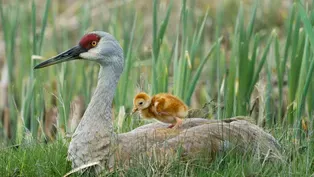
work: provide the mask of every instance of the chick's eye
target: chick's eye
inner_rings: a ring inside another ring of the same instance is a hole
[[[144,102],[139,102],[140,105],[144,104],[142,103]]]
[[[97,45],[97,41],[92,41],[91,45],[94,47]]]

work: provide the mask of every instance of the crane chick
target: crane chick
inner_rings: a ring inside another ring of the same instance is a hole
[[[155,118],[159,121],[166,123],[170,123],[171,125],[167,128],[173,128],[175,129],[182,125],[182,118],[186,117],[188,113],[188,108],[183,101],[173,95],[167,93],[163,93],[157,94],[152,97],[151,97],[147,94],[145,92],[141,92],[135,96],[133,102],[133,108],[132,113],[139,111],[142,118],[149,119]]]

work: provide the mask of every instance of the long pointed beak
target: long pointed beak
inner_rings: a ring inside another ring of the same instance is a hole
[[[82,47],[79,45],[76,46],[66,51],[61,53],[56,56],[49,59],[35,66],[34,69],[44,68],[45,67],[60,63],[67,61],[78,59],[80,54],[87,51],[87,50]]]

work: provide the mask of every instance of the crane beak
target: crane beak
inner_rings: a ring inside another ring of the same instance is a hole
[[[67,61],[78,59],[81,58],[78,56],[82,53],[87,51],[87,50],[79,45],[76,46],[66,51],[61,53],[56,56],[49,59],[35,66],[34,69],[44,68],[45,67],[56,64],[61,63]]]

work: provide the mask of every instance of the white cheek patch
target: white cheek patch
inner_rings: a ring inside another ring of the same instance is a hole
[[[91,53],[96,55],[100,53],[100,52],[99,48],[95,47],[96,48],[90,48],[92,49],[88,50],[88,53]]]
[[[81,58],[85,59],[94,60],[92,59],[97,59],[98,57],[98,56],[94,51],[93,53],[90,49],[88,52],[81,53],[80,56]]]

